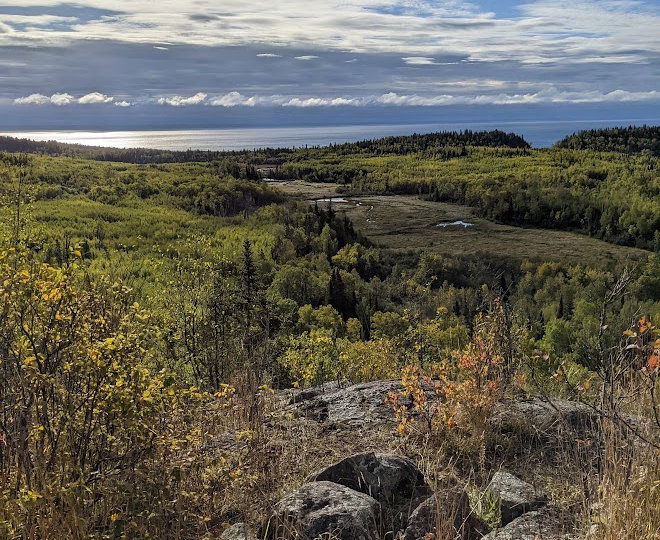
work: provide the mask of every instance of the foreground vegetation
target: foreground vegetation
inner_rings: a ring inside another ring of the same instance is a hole
[[[581,485],[560,472],[550,483],[571,482],[567,510],[578,515],[593,502],[614,501],[602,537],[652,538],[660,529],[652,510],[657,499],[657,444],[645,430],[646,447],[618,443],[619,421],[632,411],[657,421],[657,332],[652,322],[660,319],[659,260],[650,252],[633,267],[617,259],[576,264],[468,254],[452,256],[414,251],[388,251],[367,241],[347,218],[330,207],[291,202],[256,178],[250,164],[197,163],[143,166],[59,158],[2,154],[0,161],[3,203],[0,286],[0,534],[12,538],[216,537],[226,523],[266,515],[276,498],[314,469],[319,453],[336,452],[281,407],[284,389],[338,380],[357,382],[402,377],[402,392],[414,402],[406,408],[392,398],[400,422],[397,436],[387,435],[379,444],[400,449],[426,463],[461,463],[453,472],[480,485],[500,459],[488,431],[488,417],[496,401],[522,393],[566,396],[592,404],[603,414],[603,460],[582,469],[588,476]],[[506,163],[534,164],[571,154],[586,178],[591,168],[624,171],[618,157],[555,151],[471,148],[466,156],[445,161],[404,156],[362,157],[384,174],[395,175],[403,160],[420,172],[456,160],[494,175]],[[657,195],[638,186],[640,205],[650,210],[657,204]],[[614,465],[625,458],[627,475],[644,474],[639,483],[627,483]],[[419,390],[427,382],[435,383],[439,399],[430,404]],[[584,191],[586,197],[601,196],[599,183]],[[308,160],[290,166],[303,170]]]

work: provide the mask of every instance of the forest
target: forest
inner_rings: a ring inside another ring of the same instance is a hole
[[[21,152],[57,156],[74,157],[102,161],[111,161],[131,163],[178,163],[223,160],[230,158],[239,159],[248,163],[260,163],[266,160],[274,160],[281,163],[289,154],[306,153],[308,148],[295,150],[266,148],[252,151],[202,151],[198,150],[170,151],[141,148],[124,149],[86,146],[77,144],[61,143],[54,141],[36,141],[4,136],[0,136],[0,150],[7,152]],[[444,132],[393,137],[349,143],[331,145],[332,151],[342,154],[364,153],[369,154],[393,154],[402,155],[451,147],[479,146],[494,147],[506,146],[514,148],[529,148],[529,144],[516,134],[499,131],[477,132],[466,130],[459,132]],[[315,150],[320,147],[310,147]]]
[[[615,152],[631,154],[647,152],[655,156],[660,156],[660,128],[656,126],[631,127],[631,126],[626,128],[613,128],[582,131],[567,137],[556,143],[555,147],[579,150],[591,150],[599,152]]]
[[[291,481],[280,447],[272,446],[271,426],[296,419],[276,416],[272,395],[334,381],[361,382],[401,378],[413,368],[438,379],[452,378],[463,385],[444,394],[446,402],[481,407],[505,396],[539,392],[597,402],[613,384],[609,352],[625,343],[637,368],[624,375],[648,413],[657,412],[656,380],[658,343],[652,322],[660,316],[660,214],[658,158],[593,149],[594,134],[579,139],[589,149],[532,150],[521,138],[499,132],[489,134],[466,132],[381,140],[305,150],[207,156],[144,152],[85,150],[61,157],[73,148],[45,143],[9,148],[26,153],[0,153],[0,538],[217,538],[228,522],[257,519]],[[568,230],[647,250],[643,261],[585,259],[581,264],[514,258],[389,249],[371,242],[334,205],[292,199],[262,180],[263,175],[313,182],[336,181],[345,193],[407,194],[471,206],[492,221]],[[232,441],[218,455],[205,450],[228,432]],[[640,528],[660,530],[652,512],[639,517]],[[649,491],[638,507],[652,507],[658,495]],[[452,413],[442,429],[453,430],[460,417]],[[469,459],[491,459],[483,445]],[[468,459],[458,442],[451,460]],[[425,437],[448,434],[436,425]],[[455,434],[470,433],[469,424],[456,426]],[[653,134],[650,129],[636,135],[641,141]]]

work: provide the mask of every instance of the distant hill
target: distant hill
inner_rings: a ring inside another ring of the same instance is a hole
[[[474,132],[468,130],[457,132],[440,132],[425,134],[414,134],[406,136],[392,136],[378,139],[334,145],[334,149],[340,154],[359,153],[403,155],[420,152],[430,152],[451,147],[477,146],[486,147],[531,148],[530,144],[521,137],[513,133],[507,133],[499,130]]]
[[[0,151],[27,153],[90,159],[98,161],[111,161],[140,164],[156,163],[207,162],[226,158],[243,156],[256,158],[256,161],[272,159],[304,150],[278,149],[267,148],[256,151],[214,151],[196,150],[176,151],[142,148],[121,149],[117,148],[89,146],[51,141],[38,141],[2,136],[0,140]],[[477,132],[467,130],[460,132],[444,132],[403,136],[395,136],[379,139],[333,145],[329,148],[340,154],[390,154],[403,155],[413,153],[438,151],[450,148],[456,153],[460,153],[465,146],[475,146],[521,148],[530,148],[529,144],[521,137],[512,133],[506,133],[498,130]]]
[[[660,126],[650,126],[634,127],[630,126],[582,131],[567,137],[556,143],[554,147],[581,150],[608,151],[632,154],[647,150],[656,156],[660,156]]]

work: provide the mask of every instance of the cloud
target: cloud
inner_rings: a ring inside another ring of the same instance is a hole
[[[105,95],[98,92],[95,92],[84,95],[76,101],[81,104],[93,104],[108,103],[113,101],[115,97]]]
[[[309,98],[293,98],[281,105],[287,107],[326,107],[349,106],[358,106],[364,104],[364,100],[359,98],[347,98],[343,97],[327,98],[311,97]]]
[[[411,57],[403,57],[402,60],[408,65],[436,65],[435,59],[428,57],[413,56]]]
[[[129,102],[137,108],[156,103],[175,107],[213,105],[221,107],[287,107],[428,106],[457,103],[571,103],[657,100],[653,91],[660,91],[660,10],[659,1],[599,0],[523,0],[501,4],[489,2],[446,0],[317,0],[310,9],[309,0],[288,0],[272,3],[266,11],[258,0],[113,0],[112,11],[101,9],[105,0],[23,0],[0,7],[0,99],[19,104],[75,104],[91,90]],[[88,86],[103,57],[105,72],[113,75],[107,87]],[[64,88],[73,99],[63,96],[52,101],[51,92]],[[485,84],[490,80],[503,80],[502,84]],[[209,96],[197,97],[201,88]]]
[[[654,91],[634,92],[622,90],[616,90],[609,92],[596,91],[580,92],[561,91],[553,87],[536,92],[521,94],[510,94],[452,95],[446,94],[431,96],[407,95],[400,95],[396,93],[387,93],[377,97],[374,101],[382,105],[397,106],[419,106],[426,107],[452,105],[502,105],[548,103],[592,103],[615,102],[634,102],[660,100],[660,91]]]
[[[75,104],[80,104],[84,105],[93,104],[101,104],[113,102],[114,97],[97,92],[89,93],[77,98],[67,92],[63,93],[53,93],[50,97],[39,93],[34,93],[27,96],[14,99],[14,103],[20,105],[39,105],[52,104],[58,106],[63,106]]]
[[[130,105],[132,104],[127,101],[123,100],[122,101],[118,101],[114,103],[115,106],[124,108],[132,106]]]
[[[194,95],[188,97],[177,95],[166,97],[159,98],[157,101],[159,104],[163,104],[178,107],[183,106],[196,105],[204,102],[207,97],[207,93],[199,92]]]
[[[60,106],[70,105],[76,101],[74,97],[70,94],[66,93],[54,93],[50,98],[50,102],[55,105]]]
[[[16,98],[14,101],[15,104],[24,105],[41,105],[45,104],[50,103],[50,97],[38,93],[34,93],[24,97]]]
[[[209,100],[209,104],[213,106],[231,107],[240,106],[246,106],[251,107],[257,104],[260,98],[252,97],[247,97],[238,92],[234,91],[221,96],[217,96]]]

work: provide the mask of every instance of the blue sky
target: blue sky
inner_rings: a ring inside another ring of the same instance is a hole
[[[399,123],[421,116],[440,118],[466,114],[479,117],[511,113],[523,118],[540,114],[573,116],[579,110],[597,116],[640,114],[656,117],[660,104],[660,3],[656,0],[551,0],[495,1],[279,0],[269,3],[253,0],[81,0],[73,4],[39,0],[0,1],[0,129],[66,128],[68,124],[99,129],[109,126],[144,127],[151,122],[168,127],[286,122],[319,122],[355,118],[365,122],[379,121],[383,115]]]

